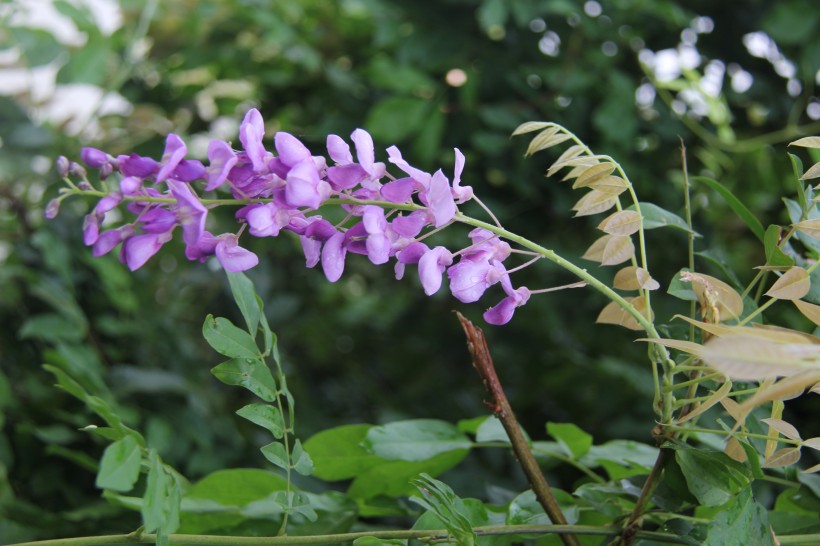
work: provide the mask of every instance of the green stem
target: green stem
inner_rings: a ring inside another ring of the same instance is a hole
[[[428,541],[448,539],[450,534],[444,529],[434,530],[377,530],[323,535],[260,537],[173,534],[168,535],[168,541],[173,544],[211,546],[301,546],[346,543],[365,537],[373,537],[386,540],[395,539],[414,539]],[[511,525],[507,526],[483,526],[472,529],[477,536],[530,535],[558,535],[577,534],[595,536],[615,536],[621,531],[617,528],[588,525]],[[153,534],[127,534],[69,538],[17,543],[8,546],[102,546],[118,544],[152,544],[156,542],[157,536]],[[635,537],[673,544],[689,544],[686,540],[675,535],[661,532],[637,531]],[[781,544],[799,544],[791,542],[784,543],[781,538]],[[816,540],[820,535],[805,535],[813,536]]]
[[[665,428],[669,430],[685,432],[690,432],[710,434],[715,434],[727,436],[740,436],[746,438],[751,438],[769,441],[774,441],[796,445],[801,445],[801,440],[793,440],[782,436],[772,437],[767,435],[740,431],[734,431],[718,429],[713,429],[672,425],[667,425]]]

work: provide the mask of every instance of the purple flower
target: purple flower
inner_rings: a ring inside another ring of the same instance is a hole
[[[431,175],[425,172],[410,166],[402,157],[402,155],[396,146],[392,146],[387,149],[390,162],[396,165],[401,170],[407,174],[421,185],[424,189],[428,188],[431,180]]]
[[[335,282],[339,280],[344,270],[344,264],[347,249],[344,244],[345,238],[345,233],[338,232],[332,236],[326,241],[322,250],[321,260],[324,273],[329,282]]]
[[[292,207],[306,206],[312,209],[318,209],[325,200],[330,196],[331,187],[326,181],[321,180],[319,171],[309,155],[308,158],[294,165],[287,174],[287,183],[285,187],[285,194],[288,205]]]
[[[413,192],[419,189],[421,185],[416,182],[413,178],[405,177],[384,184],[380,189],[380,194],[384,199],[393,203],[404,203],[409,200]]]
[[[530,297],[530,291],[525,287],[521,287],[513,291],[511,282],[507,274],[501,278],[501,283],[507,296],[503,299],[495,306],[489,309],[483,314],[483,318],[490,324],[497,325],[502,325],[507,323],[511,320],[516,308],[525,305]]]
[[[159,163],[153,159],[148,157],[143,157],[136,154],[122,155],[117,157],[121,172],[124,176],[129,177],[133,176],[142,179],[148,178],[158,172],[160,167]]]
[[[279,155],[279,160],[288,167],[292,167],[304,161],[312,159],[311,153],[298,138],[286,132],[278,131],[274,138],[275,147]]]
[[[143,186],[143,182],[140,178],[133,176],[128,176],[120,179],[120,191],[125,195],[135,195],[139,193]]]
[[[204,232],[205,224],[208,211],[191,189],[189,185],[184,183],[173,180],[168,180],[168,185],[173,196],[177,199],[177,203],[174,209],[177,220],[181,226],[183,231],[183,239],[187,247],[195,245]]]
[[[427,212],[422,210],[412,212],[408,215],[397,215],[391,222],[391,227],[400,237],[412,238],[416,237],[427,224],[428,216]]]
[[[263,204],[251,205],[242,211],[242,217],[244,217],[250,227],[249,231],[253,236],[260,237],[275,237],[279,235],[280,230],[289,224],[291,218],[290,211],[279,206],[274,202]]]
[[[447,274],[450,281],[450,289],[453,296],[463,303],[471,303],[479,300],[487,288],[499,281],[507,275],[505,268],[497,260],[489,260],[483,257],[475,259],[464,256],[459,262],[448,269]]]
[[[417,264],[422,256],[430,250],[426,244],[416,241],[410,243],[396,253],[397,262],[394,269],[396,279],[399,280],[403,277],[405,270],[405,265],[410,264]]]
[[[369,182],[376,182],[382,178],[387,170],[383,162],[375,162],[374,145],[371,135],[366,131],[362,129],[356,129],[351,135],[351,139],[355,144],[358,162],[369,176]],[[370,187],[366,182],[365,187]],[[370,189],[376,189],[374,186]]]
[[[121,259],[128,267],[132,272],[141,267],[160,250],[162,246],[172,238],[172,230],[162,233],[150,233],[129,237],[123,243],[121,253]]]
[[[258,173],[267,171],[267,162],[271,154],[265,150],[262,142],[265,132],[263,119],[259,111],[255,108],[248,111],[244,118],[239,130],[239,137],[245,151],[253,166],[254,171]],[[209,146],[209,160],[211,159]]]
[[[366,242],[367,253],[368,257],[372,263],[378,265],[386,263],[389,259],[391,248],[391,240],[387,233],[388,229],[388,224],[385,218],[384,210],[380,207],[372,205],[364,206],[362,220],[368,235]]]
[[[224,183],[232,169],[238,161],[238,157],[228,144],[222,141],[213,140],[209,143],[208,152],[209,165],[206,169],[206,175],[207,184],[204,191],[212,191],[216,189]]]
[[[99,169],[113,160],[113,158],[106,153],[98,149],[90,147],[83,147],[81,150],[81,159],[85,164],[92,168]]]
[[[101,199],[97,204],[95,208],[95,214],[103,215],[107,212],[115,208],[123,199],[123,194],[119,192],[112,192]]]
[[[440,169],[432,176],[428,191],[420,193],[420,198],[427,201],[427,205],[431,212],[435,220],[435,227],[437,228],[446,224],[452,220],[457,211],[449,182],[443,173]]]
[[[89,246],[95,243],[99,237],[100,217],[96,214],[90,214],[85,216],[83,224],[83,240],[85,245]]]
[[[460,185],[461,176],[465,163],[465,158],[458,148],[454,149],[455,155],[455,162],[454,175],[452,187],[452,194],[457,204],[461,204],[469,200],[473,197],[473,192],[472,187],[468,186],[461,187]]]
[[[182,182],[190,182],[201,179],[205,176],[206,170],[203,164],[197,160],[181,160],[169,177]]]
[[[475,259],[479,257],[489,260],[494,259],[499,261],[503,261],[511,254],[511,249],[509,244],[488,230],[483,228],[475,228],[468,234],[473,243],[472,246],[464,251],[463,255]]]
[[[215,252],[217,259],[225,270],[229,272],[238,272],[247,270],[256,266],[259,261],[258,257],[253,253],[238,245],[238,236],[234,234],[224,234],[217,237],[218,241],[215,247]]]
[[[334,226],[319,216],[313,216],[307,219],[310,223],[303,231],[300,240],[306,259],[306,266],[310,268],[314,267],[319,261],[321,257],[322,245],[329,239],[338,232]]]
[[[451,265],[453,260],[452,255],[445,247],[437,246],[424,254],[419,261],[419,276],[426,295],[430,296],[437,292],[440,288],[442,283],[442,276],[447,266]]]
[[[177,134],[169,133],[166,139],[166,144],[161,163],[161,167],[157,173],[156,182],[159,183],[165,181],[173,172],[184,158],[187,153],[187,147],[182,139]]]
[[[109,230],[99,234],[93,244],[92,253],[93,257],[99,257],[108,253],[124,240],[132,236],[134,232],[134,226],[130,223],[113,230]]]

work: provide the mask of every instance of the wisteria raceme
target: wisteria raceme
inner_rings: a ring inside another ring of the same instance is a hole
[[[455,221],[459,205],[476,198],[471,187],[460,185],[466,157],[456,148],[452,182],[441,169],[431,174],[410,165],[394,145],[387,149],[388,162],[403,174],[396,178],[388,172],[386,164],[376,161],[373,139],[361,128],[351,134],[355,157],[348,142],[336,135],[328,135],[326,147],[332,166],[325,157],[314,156],[295,135],[279,131],[273,138],[274,153],[266,148],[263,118],[257,109],[249,110],[238,131],[242,150],[236,151],[227,142],[215,140],[208,145],[208,163],[187,159],[187,145],[178,135],[169,133],[161,160],[132,154],[114,157],[96,148],[83,148],[80,159],[89,167],[98,171],[101,180],[113,175],[119,176],[117,188],[103,193],[91,188],[82,167],[61,157],[57,163],[62,176],[78,175],[83,180],[72,188],[102,196],[83,224],[83,238],[97,257],[120,247],[119,257],[132,271],[141,267],[168,242],[179,227],[187,259],[203,261],[213,255],[227,271],[243,271],[258,265],[258,256],[238,244],[243,231],[254,237],[275,237],[287,230],[300,238],[308,268],[320,264],[329,282],[340,280],[348,253],[365,255],[376,266],[394,260],[396,279],[403,278],[407,265],[417,265],[420,281],[427,296],[438,292],[446,277],[453,296],[465,303],[478,301],[489,287],[500,282],[507,296],[483,315],[490,324],[508,323],[517,307],[526,304],[531,292],[525,287],[514,289],[507,269],[502,265],[512,252],[510,245],[487,229],[477,228],[470,232],[471,244],[454,253],[443,246],[428,246],[422,239]],[[234,214],[240,226],[236,233],[211,234],[206,228],[209,208],[220,205],[219,199],[202,200],[200,192],[226,191],[243,204]],[[127,224],[106,228],[106,214],[122,205],[133,217]],[[348,213],[345,220],[335,225],[320,215],[322,206],[340,206]],[[49,218],[57,214],[59,199],[47,211]],[[390,204],[413,205],[409,210],[391,208]]]

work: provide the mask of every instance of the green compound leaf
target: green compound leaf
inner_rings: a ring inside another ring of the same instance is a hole
[[[312,474],[314,469],[314,464],[309,454],[304,450],[300,440],[296,439],[293,447],[292,454],[293,465],[292,468],[301,475],[308,476]]]
[[[450,487],[426,474],[422,474],[412,482],[419,492],[421,497],[412,496],[410,500],[428,510],[441,520],[447,530],[453,537],[459,546],[473,546],[477,538],[468,517],[468,513],[463,500],[456,495]]]
[[[673,445],[676,460],[686,480],[689,490],[703,506],[719,506],[725,504],[731,500],[744,488],[751,482],[751,472],[745,465],[733,460],[721,452],[706,451],[681,445]]]
[[[95,483],[98,488],[107,489],[122,492],[127,492],[131,490],[139,477],[141,461],[141,451],[138,441],[132,436],[128,435],[108,446],[104,451]]]
[[[740,200],[729,190],[717,181],[707,177],[697,176],[691,180],[703,183],[721,195],[732,209],[741,219],[759,240],[763,243],[765,231],[762,224]]]
[[[209,314],[203,325],[203,336],[212,348],[222,355],[233,358],[255,359],[260,357],[260,352],[254,340],[249,333],[236,327],[232,322],[222,317],[215,318]]]
[[[260,450],[267,460],[279,468],[286,469],[290,466],[288,453],[283,444],[279,442],[272,442],[260,448]]]
[[[774,546],[773,535],[769,524],[767,510],[753,499],[751,489],[747,486],[740,493],[727,507],[716,515],[709,527],[703,546],[722,546],[733,544],[748,546]]]
[[[555,439],[559,443],[566,454],[576,460],[584,456],[591,448],[593,441],[593,437],[572,423],[555,423],[549,422],[546,427],[547,433]]]
[[[236,412],[239,416],[244,418],[263,428],[269,430],[276,439],[281,439],[284,435],[285,425],[283,417],[280,410],[276,407],[269,404],[248,404]]]
[[[141,510],[145,532],[156,532],[157,536],[156,541],[157,545],[164,546],[168,544],[168,535],[178,529],[180,521],[179,516],[181,500],[181,489],[178,483],[170,476],[156,451],[151,449],[148,456],[149,470]]]
[[[427,419],[420,419],[395,422],[381,426],[374,427],[368,431],[363,444],[364,448],[380,458],[391,460],[416,461],[423,461],[445,452],[471,448],[472,442],[454,425],[446,421]]]
[[[371,469],[384,460],[368,452],[360,445],[373,425],[365,424],[356,424],[337,427],[319,432],[307,440],[303,447],[310,455],[314,463],[314,475],[320,479],[328,481],[342,480],[352,478]]]
[[[640,212],[643,219],[643,227],[647,230],[665,227],[671,227],[682,230],[688,233],[691,233],[697,237],[701,235],[690,229],[683,218],[652,203],[644,202],[640,204]],[[635,204],[624,210],[636,211]]]
[[[246,388],[265,401],[272,402],[276,399],[276,383],[270,371],[265,362],[258,358],[235,358],[212,368],[211,373],[221,381],[229,385],[240,386]]]
[[[415,489],[409,482],[421,473],[425,473],[436,476],[454,467],[464,459],[469,452],[466,448],[461,450],[449,451],[427,460],[415,462],[401,461],[384,461],[357,475],[347,492],[348,496],[357,499],[371,499],[379,496],[396,497],[408,494]]]
[[[239,308],[248,328],[248,332],[255,336],[259,326],[261,310],[253,283],[246,275],[240,272],[234,273],[227,272],[227,276],[235,302]]]

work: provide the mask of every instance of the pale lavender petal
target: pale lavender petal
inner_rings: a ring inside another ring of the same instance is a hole
[[[163,234],[146,234],[133,236],[127,239],[123,242],[122,255],[126,264],[131,271],[134,271],[142,266],[161,249],[164,243],[170,240],[170,231]]]
[[[330,167],[327,171],[327,177],[333,188],[338,191],[352,188],[361,183],[367,176],[367,172],[358,164],[352,163],[345,165]]]
[[[343,244],[346,235],[342,233],[337,233],[330,238],[323,246],[321,259],[322,265],[326,278],[331,282],[335,282],[339,280],[344,270],[346,250]]]
[[[250,234],[257,237],[278,236],[282,226],[278,218],[279,208],[273,203],[269,203],[252,206],[243,214],[249,226],[249,230]],[[285,210],[285,225],[290,220]]]
[[[405,264],[399,261],[397,261],[394,266],[394,270],[395,278],[400,281],[403,277],[405,272],[406,266]]]
[[[95,243],[99,237],[100,217],[95,214],[90,214],[85,216],[83,224],[83,240],[85,245],[89,246]]]
[[[380,189],[381,196],[386,200],[395,203],[404,203],[409,200],[416,188],[416,183],[411,177],[407,177],[386,183]]]
[[[288,133],[280,131],[276,133],[274,140],[276,149],[279,155],[279,159],[287,166],[292,167],[306,160],[311,158],[311,153],[298,138]]]
[[[97,204],[95,208],[95,214],[103,215],[107,212],[115,208],[123,199],[122,193],[118,192],[114,192],[102,198]]]
[[[217,259],[225,270],[229,272],[238,272],[250,269],[258,265],[259,260],[256,254],[242,247],[238,246],[238,236],[231,234],[218,236],[219,241],[216,246],[215,251]]]
[[[353,158],[350,151],[349,145],[340,137],[336,135],[328,135],[327,140],[327,149],[330,156],[337,165],[345,165],[353,163]]]
[[[460,186],[461,177],[465,163],[465,157],[456,147],[455,152],[455,163],[454,176],[452,186],[452,194],[457,203],[460,204],[472,199],[473,195],[473,189],[469,186]]]
[[[383,233],[387,227],[387,222],[385,218],[384,210],[380,207],[373,205],[367,205],[363,207],[362,221],[368,234],[372,234]]]
[[[463,303],[471,303],[479,300],[490,284],[488,280],[488,271],[492,268],[488,260],[483,260],[475,261],[467,259],[461,259],[459,262],[448,269],[447,274],[450,281],[450,289],[453,296]]]
[[[421,242],[416,241],[409,244],[396,255],[398,261],[404,264],[417,264],[423,255],[430,251],[429,247],[425,244]]]
[[[240,126],[239,133],[239,138],[247,155],[253,166],[254,171],[258,173],[266,170],[266,159],[267,153],[262,142],[264,137],[264,122],[259,111],[254,108],[247,112]]]
[[[391,226],[396,233],[401,236],[411,238],[416,237],[427,224],[428,220],[428,216],[427,211],[418,210],[413,212],[406,216],[402,215],[395,217],[391,222]]]
[[[457,211],[456,207],[447,178],[440,169],[432,177],[427,197],[428,199],[428,206],[434,216],[436,228],[443,226],[453,219]]]
[[[206,170],[206,176],[207,184],[204,191],[213,191],[223,184],[227,179],[231,170],[238,163],[238,156],[225,141],[213,140],[209,143],[208,152],[209,165]]]
[[[175,210],[176,217],[182,228],[183,232],[183,239],[186,245],[195,245],[204,232],[207,215],[208,210],[204,206],[199,199],[193,192],[188,184],[169,179],[167,183],[171,191],[172,195],[177,199],[177,204]]]
[[[300,240],[306,260],[306,266],[309,268],[313,268],[320,260],[323,243],[322,241],[304,236],[300,236]]]
[[[442,282],[442,276],[446,266],[452,264],[452,254],[444,247],[438,246],[426,253],[420,258],[418,267],[420,279],[425,292],[429,296],[435,293],[440,289]]]
[[[123,178],[120,182],[120,190],[123,194],[128,195],[134,195],[138,193],[142,188],[143,182],[140,178],[132,176],[128,176]]]
[[[182,139],[176,134],[170,133],[166,139],[166,144],[161,163],[162,165],[157,175],[156,181],[158,183],[165,181],[177,167],[184,158],[187,153],[187,147]]]
[[[392,146],[387,149],[390,162],[396,165],[401,170],[418,182],[425,188],[429,186],[431,178],[430,174],[410,166],[406,161],[404,161],[400,152],[396,146]]]
[[[321,179],[313,162],[309,159],[301,162],[292,167],[288,174],[285,190],[286,199],[289,206],[294,207],[306,206],[317,210],[330,195],[331,189],[329,184]]]

